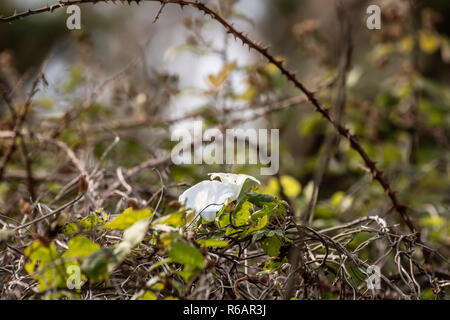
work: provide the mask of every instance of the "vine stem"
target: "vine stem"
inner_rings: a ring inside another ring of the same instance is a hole
[[[251,40],[245,33],[237,31],[227,20],[214,10],[199,1],[173,0],[134,0],[138,4],[145,1],[152,2],[158,2],[163,5],[171,3],[180,5],[182,8],[186,6],[195,8],[207,15],[218,22],[225,28],[228,33],[233,35],[235,39],[239,39],[250,48],[256,51],[277,67],[284,76],[297,88],[304,93],[308,100],[315,108],[335,129],[344,138],[349,141],[351,147],[360,155],[371,174],[373,179],[378,181],[392,202],[393,209],[397,212],[402,220],[407,226],[412,233],[416,232],[420,243],[420,234],[407,213],[407,206],[401,203],[397,196],[397,192],[393,190],[390,184],[384,176],[382,171],[377,168],[376,162],[371,159],[354,134],[351,133],[347,128],[336,121],[332,116],[329,110],[316,99],[314,92],[309,90],[303,83],[299,81],[294,73],[290,71],[284,66],[283,61],[276,58],[269,52],[269,48],[262,45]],[[59,2],[52,5],[47,5],[41,9],[30,10],[19,13],[15,12],[12,16],[0,18],[0,23],[8,23],[33,15],[39,14],[45,12],[52,12],[57,9],[70,5],[89,3],[93,4],[100,3],[107,3],[107,0],[68,0]],[[118,2],[132,4],[132,0],[118,0],[116,1],[110,0],[114,3]]]

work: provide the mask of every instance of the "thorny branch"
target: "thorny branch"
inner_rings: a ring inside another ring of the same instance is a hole
[[[172,0],[148,0],[160,2],[164,5],[168,3],[177,4],[181,6],[188,6],[196,8],[218,22],[231,34],[237,39],[239,39],[251,49],[255,50],[276,66],[288,80],[294,84],[298,89],[304,93],[309,101],[315,108],[337,131],[344,138],[349,141],[351,147],[360,155],[371,174],[373,178],[378,181],[390,199],[395,210],[400,216],[402,220],[413,233],[417,233],[420,242],[420,234],[407,213],[408,207],[400,202],[397,196],[397,192],[393,190],[390,184],[384,176],[382,171],[377,168],[375,161],[372,160],[353,134],[343,125],[339,124],[330,113],[329,109],[319,102],[316,98],[314,92],[310,91],[304,84],[297,79],[296,75],[285,67],[283,61],[276,58],[269,52],[269,48],[261,45],[251,40],[246,34],[238,31],[218,13],[207,6],[203,3],[198,1]],[[61,1],[55,4],[34,10],[30,10],[20,13],[15,13],[11,16],[0,19],[0,23],[8,23],[28,16],[46,12],[50,12],[68,5],[76,4],[108,2],[104,0],[74,0],[70,1]],[[138,5],[145,0],[135,0]],[[130,4],[134,1],[119,1]]]
[[[200,275],[197,285],[190,287],[189,297],[207,299],[239,298],[278,299],[284,295],[283,288],[295,272],[300,275],[292,285],[293,297],[316,298],[322,290],[339,293],[341,297],[359,299],[371,298],[420,299],[421,287],[431,287],[438,292],[449,285],[449,275],[444,271],[438,270],[432,275],[415,261],[412,248],[417,245],[429,254],[432,250],[424,245],[419,238],[409,235],[405,236],[397,234],[395,227],[383,224],[379,217],[369,216],[326,229],[316,230],[306,225],[299,225],[290,217],[275,226],[288,231],[296,246],[301,242],[303,250],[295,250],[301,263],[291,268],[286,264],[274,272],[257,274],[264,271],[264,262],[279,258],[269,258],[247,238],[238,240],[230,238],[230,245],[222,249],[213,249],[205,253],[208,260],[208,269],[214,266],[217,274],[206,271]],[[306,98],[327,121],[331,123],[338,134],[349,141],[351,147],[359,153],[375,179],[381,184],[391,200],[393,208],[397,211],[403,221],[413,233],[418,232],[407,214],[407,207],[399,202],[395,192],[355,137],[346,127],[340,124],[339,117],[334,118],[328,109],[315,98],[315,92],[308,89],[284,65],[282,61],[275,58],[265,47],[250,40],[248,36],[238,31],[217,12],[198,1],[168,0],[153,0],[161,3],[160,10],[156,16],[155,22],[166,4],[171,3],[197,8],[224,26],[228,33],[239,39],[250,48],[257,51],[273,64],[304,94]],[[116,293],[128,298],[135,296],[135,291],[149,289],[145,284],[149,277],[165,275],[174,265],[164,264],[156,268],[147,267],[163,260],[157,249],[144,242],[142,252],[136,252],[133,261],[127,259],[115,272],[110,287],[91,285],[83,287],[82,298],[105,297],[109,294]],[[25,130],[22,126],[41,74],[36,80],[25,104],[17,116],[14,129],[4,133],[5,138],[12,139],[10,148],[15,148],[15,138],[28,135],[46,143],[52,143],[64,151],[79,172],[95,190],[103,174],[94,169],[90,171],[68,145],[56,139],[61,129],[74,119],[80,111],[90,106],[100,89],[78,110],[74,108],[69,110],[66,117],[50,136],[41,136]],[[382,280],[389,289],[388,293],[367,293],[364,283],[358,284],[353,281],[352,274],[365,275],[368,263],[357,256],[358,251],[371,244],[382,246],[388,253],[380,255],[377,262],[384,263],[387,254],[393,253],[399,274],[391,276],[381,275]],[[117,174],[118,179],[109,185],[102,197],[106,198],[115,193],[120,186],[129,186],[126,180],[148,168],[169,164],[170,155],[164,155],[148,159],[135,166]],[[21,276],[19,271],[23,264],[23,254],[21,249],[9,245],[3,256],[21,256],[19,262],[2,266],[0,270],[9,274],[10,281],[1,291],[15,296],[13,288],[32,281],[29,276]],[[31,10],[0,19],[0,23],[11,22],[29,16],[45,12],[52,12],[67,5],[74,4],[108,2],[103,0],[74,0],[62,2],[36,10]],[[81,194],[61,207],[25,223],[0,221],[4,225],[18,231],[51,217],[79,201],[82,197],[89,198],[93,190],[87,190],[86,194]],[[273,106],[260,108],[251,118],[302,103],[305,98],[295,97]],[[368,232],[373,236],[351,251],[347,246],[356,234],[362,232]],[[94,237],[104,245],[114,245],[119,238],[115,235],[103,233]],[[76,186],[79,176],[65,185],[57,199],[65,195]],[[160,195],[158,203],[163,199],[163,191],[170,187],[162,185],[151,197],[148,203]],[[328,285],[319,271],[333,274],[335,279],[332,285]],[[340,90],[342,90],[348,60],[344,59],[344,63],[341,67]],[[7,152],[0,170],[0,181],[13,150],[9,156]],[[176,292],[169,280],[168,288],[163,294],[167,296]],[[20,298],[36,294],[27,289]],[[245,263],[252,259],[257,263],[250,267]],[[28,173],[27,178],[33,181],[34,177]],[[339,103],[345,103],[342,95]],[[105,153],[114,147],[114,142]],[[292,297],[289,291],[285,298]],[[241,286],[241,282],[246,282],[247,286]],[[134,200],[126,194],[127,200]],[[168,119],[167,123],[177,120]],[[247,121],[243,118],[236,121]]]

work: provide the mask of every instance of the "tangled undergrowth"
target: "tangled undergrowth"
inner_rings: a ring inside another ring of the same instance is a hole
[[[42,216],[24,225],[7,224],[10,229],[1,233],[3,246],[8,248],[2,256],[3,285],[2,297],[14,299],[39,298],[60,298],[93,299],[97,298],[146,299],[274,299],[287,298],[290,283],[294,289],[293,299],[317,299],[335,295],[342,299],[418,299],[424,287],[431,287],[437,294],[442,293],[446,283],[433,276],[421,262],[420,246],[415,236],[398,233],[397,226],[389,225],[379,216],[369,216],[332,227],[318,230],[295,223],[286,202],[253,189],[241,192],[239,199],[225,206],[218,215],[215,222],[195,221],[194,214],[181,209],[178,200],[170,202],[164,216],[159,213],[158,206],[149,209],[130,199],[131,206],[115,217],[103,210],[85,211],[92,189],[54,211],[39,203],[37,207]],[[392,267],[399,273],[387,276],[380,272],[380,288],[371,290],[367,280],[372,274],[368,260],[360,255],[366,247],[376,254],[369,258],[374,265],[390,255]],[[29,231],[46,217],[53,217],[41,236]],[[293,248],[300,255],[298,271],[293,272],[288,261]],[[68,217],[81,216],[73,221],[67,221]],[[78,276],[82,282],[77,285]]]
[[[349,18],[343,5],[338,6],[340,51],[336,69],[319,52],[330,52],[314,20],[295,25],[294,34],[303,49],[320,61],[322,69],[316,90],[308,89],[278,56],[234,27],[228,19],[244,19],[234,11],[235,1],[221,1],[218,8],[196,1],[161,1],[155,22],[166,5],[172,4],[190,7],[202,13],[183,22],[190,35],[174,52],[186,50],[199,55],[219,55],[223,63],[219,72],[208,76],[209,89],[194,91],[208,102],[196,110],[176,117],[166,110],[172,98],[182,93],[176,75],[151,69],[140,53],[115,74],[101,81],[94,63],[87,62],[93,47],[86,34],[80,33],[73,37],[80,56],[53,98],[36,95],[47,86],[46,61],[27,88],[10,62],[13,58],[8,51],[1,53],[0,65],[16,86],[11,93],[1,94],[9,113],[1,115],[0,211],[0,299],[406,299],[447,299],[450,276],[448,272],[448,195],[446,191],[448,171],[448,154],[441,151],[448,145],[445,109],[450,102],[445,86],[440,87],[422,75],[415,61],[414,41],[405,34],[399,46],[392,45],[390,36],[381,37],[371,56],[380,69],[390,59],[412,60],[410,66],[389,71],[400,90],[393,90],[389,83],[377,97],[363,98],[364,90],[354,89],[350,83],[352,44]],[[302,139],[312,138],[321,147],[299,153],[297,141],[282,146],[280,174],[270,178],[261,186],[246,182],[237,197],[223,205],[213,221],[203,219],[201,213],[189,210],[178,199],[183,191],[211,171],[258,172],[246,166],[175,166],[171,161],[170,126],[186,120],[203,119],[207,126],[221,130],[256,121],[265,121],[266,127],[278,127],[288,133],[296,116],[293,108],[311,104],[317,113],[302,113],[298,126]],[[243,65],[228,59],[227,49],[229,34],[266,59]],[[1,23],[12,22],[38,14],[56,11],[67,4],[89,4],[105,1],[75,0],[0,18]],[[224,28],[224,47],[219,49],[202,34],[210,18]],[[244,80],[245,92],[238,92],[230,79],[238,73]],[[430,37],[415,45],[427,55],[430,51]],[[405,156],[399,155],[405,139],[411,144]],[[49,116],[41,116],[56,106],[62,107]],[[425,28],[415,32],[431,32],[432,26],[424,23]],[[322,120],[331,124],[329,131],[320,124]],[[422,145],[414,144],[420,136]],[[148,41],[140,48],[145,51]]]

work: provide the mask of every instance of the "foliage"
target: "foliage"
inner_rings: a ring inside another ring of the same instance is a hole
[[[37,76],[18,69],[13,60],[30,51],[27,42],[19,38],[4,51],[0,46],[0,151],[0,299],[137,299],[142,300],[207,299],[448,299],[448,262],[450,238],[449,209],[449,152],[450,102],[448,72],[450,60],[449,30],[438,11],[446,3],[432,0],[427,5],[410,7],[412,1],[385,1],[382,30],[371,32],[359,27],[360,9],[347,5],[333,7],[338,17],[325,21],[312,10],[322,11],[313,1],[307,6],[298,1],[269,1],[262,22],[254,21],[241,10],[243,1],[226,0],[208,3],[193,2],[191,11],[183,11],[182,26],[174,23],[165,30],[157,29],[145,46],[132,50],[114,50],[131,46],[129,41],[148,37],[141,15],[136,15],[136,30],[127,24],[109,25],[109,21],[126,21],[115,15],[99,24],[118,37],[107,37],[86,3],[86,26],[58,43],[57,58],[50,58]],[[200,118],[206,128],[259,127],[280,129],[280,174],[266,177],[257,175],[262,165],[238,164],[174,165],[169,158],[174,142],[169,140],[173,129]],[[208,172],[232,172],[256,176],[263,184],[247,181],[233,199],[221,205],[214,220],[207,221],[177,200],[185,189],[205,179]],[[381,290],[371,291],[366,282],[370,265],[381,266]],[[258,36],[235,30],[260,30],[266,41],[277,45],[270,50],[253,39]],[[7,26],[14,36],[36,12]],[[169,33],[179,34],[182,41],[161,52]],[[252,53],[241,53],[240,45],[250,47]],[[80,282],[80,286],[71,290],[68,283]]]

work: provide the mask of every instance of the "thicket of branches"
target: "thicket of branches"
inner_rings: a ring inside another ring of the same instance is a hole
[[[201,55],[218,55],[223,63],[220,72],[208,76],[210,89],[194,92],[208,101],[203,107],[176,117],[167,111],[172,98],[181,94],[177,76],[151,68],[144,53],[152,39],[145,39],[139,52],[115,74],[99,81],[98,74],[111,74],[89,59],[94,44],[83,32],[73,34],[79,55],[54,98],[37,96],[48,85],[45,74],[53,56],[46,58],[38,72],[21,75],[13,64],[14,54],[6,50],[1,53],[1,92],[5,109],[1,114],[0,211],[0,298],[7,299],[73,298],[91,299],[446,299],[450,276],[448,272],[449,233],[448,212],[449,197],[448,136],[450,98],[446,82],[424,74],[423,67],[431,56],[444,64],[449,62],[450,42],[439,27],[439,14],[417,1],[386,1],[382,29],[374,37],[367,64],[356,58],[355,28],[350,13],[355,4],[333,3],[337,33],[335,51],[315,19],[296,23],[291,32],[303,55],[319,66],[313,86],[302,81],[274,48],[270,48],[235,28],[231,20],[248,19],[235,11],[235,1],[204,2],[177,0],[163,0],[150,20],[159,23],[167,6],[180,6],[186,14],[184,25],[190,35],[178,49]],[[185,188],[207,178],[207,172],[237,172],[257,176],[258,168],[242,165],[176,166],[171,163],[170,126],[192,119],[203,119],[208,126],[224,130],[253,122],[281,130],[280,173],[263,181],[263,185],[245,191],[240,198],[224,208],[213,223],[193,221],[193,214],[186,211],[176,199]],[[0,25],[19,24],[35,16],[47,16],[71,4],[87,6],[108,1],[72,0],[2,16]],[[257,60],[246,65],[228,58],[229,41],[237,41],[257,54]],[[218,49],[206,35],[211,22],[224,28],[224,46]],[[386,82],[364,84],[360,76],[364,69],[379,69]],[[81,267],[82,288],[68,289],[69,266]],[[381,290],[368,289],[369,266],[380,266]],[[238,93],[232,82],[233,74],[241,74],[247,90]],[[42,114],[58,108],[56,116],[43,119]],[[310,150],[297,150],[298,141],[305,141]],[[145,1],[132,1],[145,8]]]

